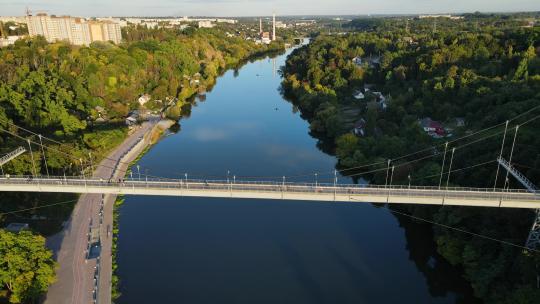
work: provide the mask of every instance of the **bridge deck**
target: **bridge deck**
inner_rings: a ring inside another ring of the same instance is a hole
[[[512,190],[506,191],[476,188],[444,188],[440,190],[434,187],[417,187],[397,186],[387,187],[367,185],[341,185],[323,184],[260,182],[241,182],[186,180],[143,180],[107,181],[96,179],[54,178],[0,177],[0,191],[37,192],[92,193],[108,193],[132,195],[176,196],[197,197],[272,199],[349,202],[382,203],[413,204],[473,206],[519,208],[540,208],[540,195],[523,190]]]

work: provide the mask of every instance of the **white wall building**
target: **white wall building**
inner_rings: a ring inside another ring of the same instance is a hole
[[[111,41],[117,44],[121,42],[121,32],[119,24],[109,20],[103,21],[90,21],[80,18],[75,18],[68,16],[57,17],[53,15],[49,16],[46,14],[37,14],[36,16],[28,15],[26,19],[30,36],[35,36],[42,35],[47,41],[52,42],[66,40],[75,45],[87,45],[94,41]]]

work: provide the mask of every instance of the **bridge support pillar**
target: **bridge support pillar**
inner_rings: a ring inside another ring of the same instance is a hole
[[[540,244],[540,209],[536,209],[534,221],[529,234],[528,238],[526,242],[526,247],[530,249],[537,249]]]
[[[508,174],[512,174],[528,191],[537,195],[540,193],[534,183],[529,180],[507,161],[500,156],[497,160],[500,165],[507,170],[507,180],[508,178]],[[531,249],[536,249],[540,244],[540,209],[536,209],[535,214],[535,218],[525,245],[526,248]],[[506,180],[504,185],[506,186],[508,182]],[[517,127],[516,130],[517,133]]]

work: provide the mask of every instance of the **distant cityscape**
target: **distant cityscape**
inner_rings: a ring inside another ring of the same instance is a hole
[[[57,41],[66,40],[75,45],[88,45],[95,41],[111,41],[117,44],[121,42],[122,39],[120,25],[119,23],[108,20],[99,21],[89,20],[67,16],[57,16],[41,13],[34,16],[30,15],[26,15],[26,21],[28,28],[28,32],[31,37],[41,35],[49,42],[53,42]]]

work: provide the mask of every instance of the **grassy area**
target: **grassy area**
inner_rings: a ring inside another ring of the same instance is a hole
[[[125,200],[123,196],[118,196],[115,201],[113,209],[113,237],[111,251],[112,249],[112,268],[111,291],[111,298],[113,302],[118,299],[121,295],[119,288],[120,281],[119,277],[117,273],[118,268],[117,259],[118,248],[119,226],[119,210]]]

